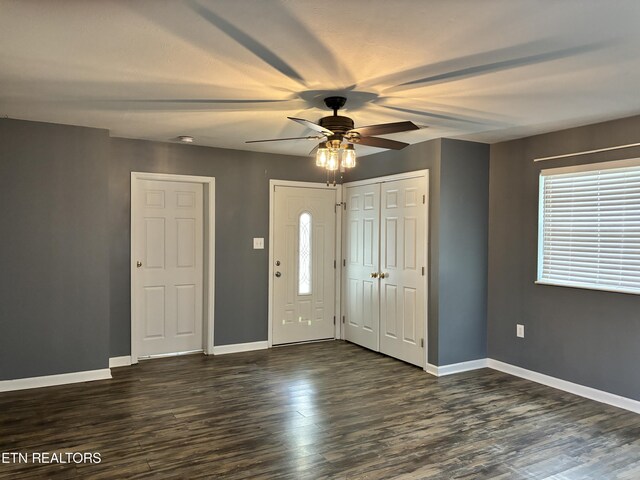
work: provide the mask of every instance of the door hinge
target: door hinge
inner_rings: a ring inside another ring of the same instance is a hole
[[[338,268],[337,267],[336,260],[334,260],[333,265],[334,269]]]
[[[420,344],[421,342],[421,348],[424,348],[424,340],[422,337]]]
[[[423,202],[424,205],[426,202],[426,195],[423,194],[422,198]]]
[[[346,259],[343,259],[343,266],[346,266]]]
[[[423,266],[421,270],[422,276],[425,276],[425,267]]]
[[[336,316],[334,316],[333,319],[333,323],[335,326],[336,322]]]
[[[342,316],[342,322],[344,325],[345,321],[345,316]]]

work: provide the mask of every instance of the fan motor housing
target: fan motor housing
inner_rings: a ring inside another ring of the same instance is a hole
[[[321,118],[319,122],[321,126],[330,130],[336,133],[343,134],[350,130],[354,128],[354,123],[352,119],[348,117],[336,115]]]

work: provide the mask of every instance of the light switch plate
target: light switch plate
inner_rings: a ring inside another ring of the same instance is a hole
[[[253,249],[264,249],[264,238],[253,238]]]
[[[522,338],[524,338],[525,333],[524,332],[524,325],[520,324],[517,324],[517,328],[516,331],[517,337]]]

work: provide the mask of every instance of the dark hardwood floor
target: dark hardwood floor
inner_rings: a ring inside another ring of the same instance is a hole
[[[113,369],[113,380],[0,394],[0,452],[100,452],[101,464],[62,465],[0,464],[0,478],[85,478],[89,479],[184,478],[260,479],[264,478],[319,479],[323,478],[484,479],[640,479],[640,416],[487,369],[437,379],[419,369],[347,343],[335,341],[213,357],[193,356],[145,361],[136,366]]]

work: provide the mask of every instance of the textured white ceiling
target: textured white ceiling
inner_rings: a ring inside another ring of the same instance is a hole
[[[229,148],[306,155],[315,143],[306,140],[245,145],[245,140],[308,135],[312,132],[285,118],[292,115],[316,121],[330,112],[321,109],[323,96],[343,93],[348,99],[345,113],[359,126],[407,119],[430,128],[388,136],[411,144],[443,136],[491,142],[640,113],[640,28],[639,0],[535,0],[441,0],[322,0],[196,0],[190,1],[132,0],[0,0],[0,116],[106,128],[115,136],[171,141],[179,135],[194,135],[197,144]],[[361,155],[379,150],[358,146]]]

